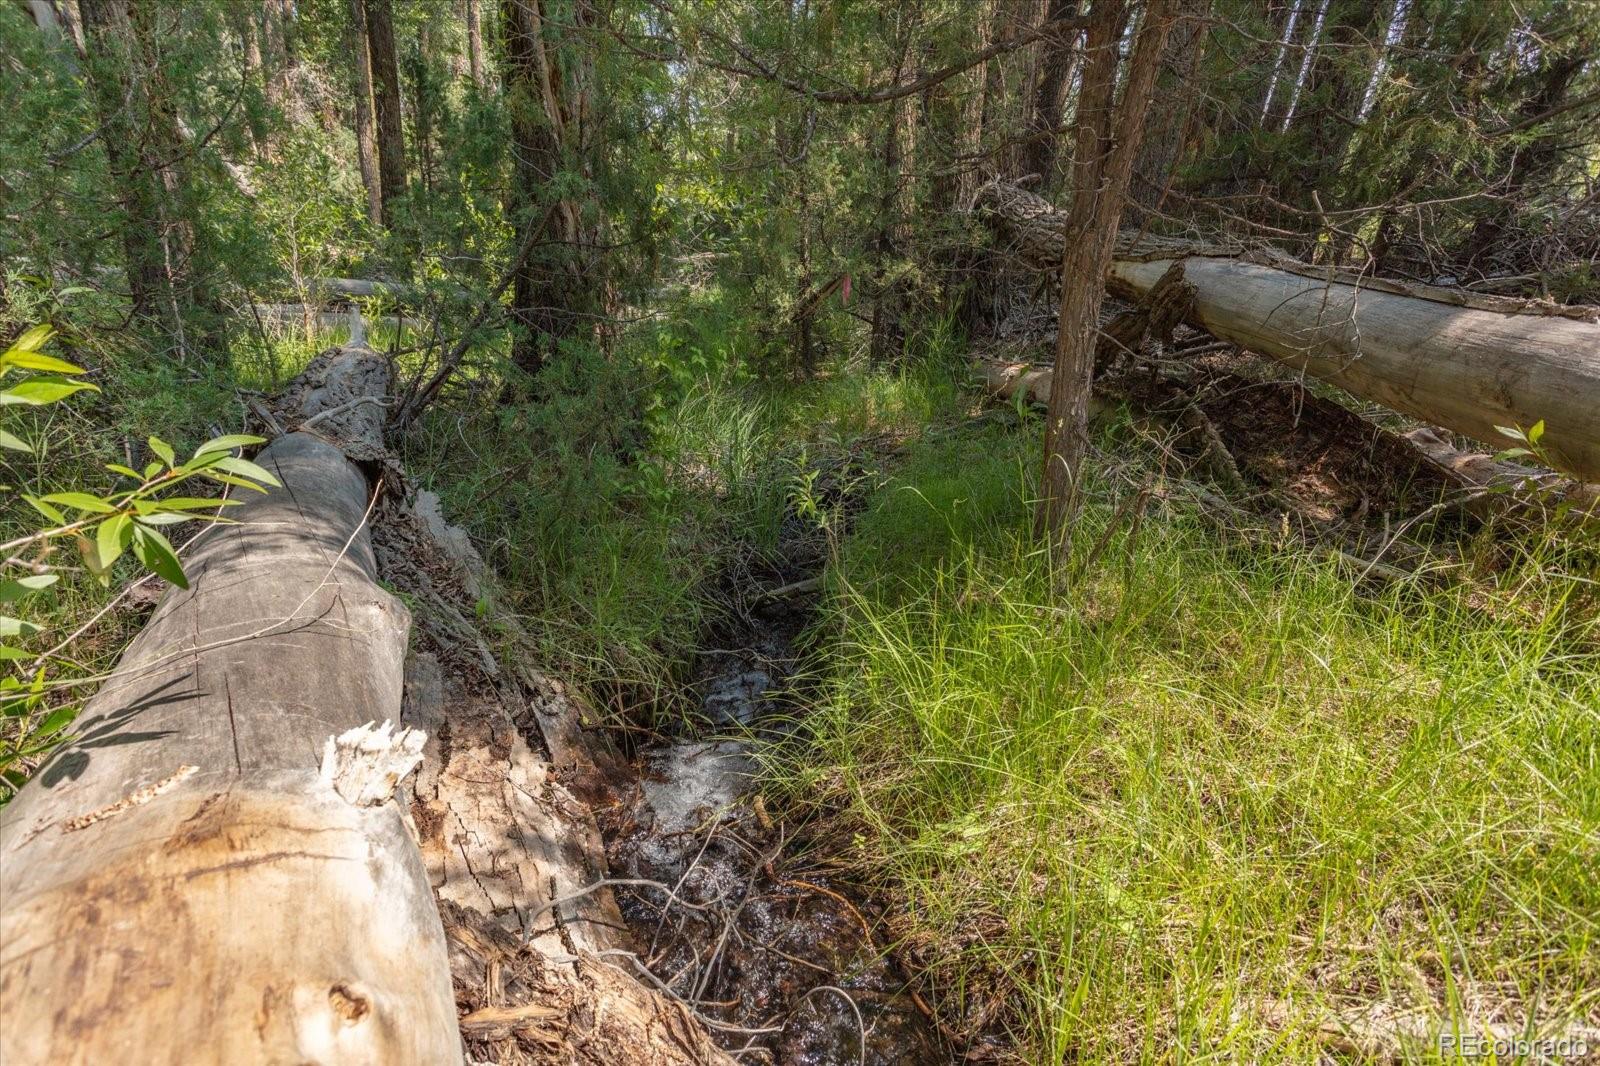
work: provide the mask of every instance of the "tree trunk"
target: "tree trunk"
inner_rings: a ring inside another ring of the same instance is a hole
[[[1063,119],[1068,92],[1082,55],[1080,47],[1081,31],[1075,28],[1069,32],[1061,32],[1041,43],[1044,53],[1023,150],[1022,175],[1039,174],[1041,192],[1052,188],[1059,127]],[[1048,22],[1079,14],[1084,0],[1051,0],[1046,15]]]
[[[483,54],[484,47],[479,6],[479,0],[464,0],[466,31],[470,76],[474,85],[481,90],[486,89],[488,85]]]
[[[1134,169],[1136,177],[1131,194],[1139,205],[1161,211],[1197,126],[1198,108],[1203,96],[1196,74],[1205,52],[1209,0],[1183,0],[1175,12],[1174,28],[1168,38],[1155,95],[1158,99],[1174,101],[1173,106],[1152,109],[1143,134]]]
[[[268,102],[281,111],[291,130],[303,119],[303,102],[301,97],[298,30],[296,12],[293,0],[266,0],[263,15],[263,24],[265,31],[267,71],[266,84]]]
[[[445,942],[426,873],[396,804],[384,802],[420,752],[420,736],[385,746],[382,735],[364,734],[376,762],[332,739],[371,721],[398,720],[409,615],[377,582],[366,519],[371,488],[364,473],[326,435],[359,454],[382,423],[381,409],[365,403],[273,443],[257,460],[284,483],[231,512],[238,524],[212,527],[186,556],[189,589],[171,590],[82,716],[76,734],[23,789],[0,818],[0,1007],[10,1021],[0,1032],[0,1057],[9,1062],[461,1062]],[[389,379],[386,362],[368,350],[349,355],[301,391],[296,414],[307,419],[355,399],[382,397]]]
[[[424,196],[431,192],[434,185],[433,137],[435,88],[431,80],[430,57],[433,50],[431,22],[425,21],[418,26],[416,54],[412,82],[414,95],[413,122],[418,165],[419,191]]]
[[[1037,527],[1058,556],[1062,552],[1079,504],[1093,373],[1096,325],[1111,256],[1148,105],[1171,20],[1172,0],[1150,0],[1144,12],[1121,102],[1112,110],[1119,63],[1116,48],[1126,20],[1126,8],[1120,3],[1097,5],[1085,39],[1089,57],[1080,104],[1074,163],[1074,200],[1065,226],[1059,322],[1052,391],[1046,421]]]
[[[1234,259],[1192,258],[1185,261],[1186,275],[1198,290],[1192,320],[1215,335],[1313,374],[1358,396],[1477,439],[1505,447],[1519,444],[1496,427],[1529,427],[1542,420],[1546,427],[1541,445],[1554,465],[1587,481],[1600,480],[1600,366],[1600,324],[1557,315],[1515,315],[1312,278]],[[1143,293],[1171,263],[1118,261],[1112,265],[1112,287],[1128,293]]]
[[[81,11],[85,23],[89,80],[104,133],[101,138],[124,214],[120,224],[128,285],[135,316],[150,316],[163,304],[166,276],[161,251],[160,233],[164,214],[158,176],[143,168],[139,148],[143,136],[138,121],[133,82],[136,53],[128,0],[82,0]]]
[[[395,211],[406,190],[407,169],[402,118],[402,99],[393,23],[391,0],[360,0],[364,5],[377,124],[378,162],[382,223],[392,230],[396,223]]]
[[[182,139],[151,42],[141,39],[140,21],[153,17],[158,9],[136,9],[126,0],[84,0],[81,11],[86,30],[89,80],[104,133],[101,139],[124,213],[120,226],[129,291],[135,316],[161,322],[180,356],[186,354],[185,318],[193,301],[190,261],[194,248],[193,231],[175,205],[186,184],[175,169],[183,150]]]
[[[873,367],[881,367],[898,359],[905,343],[901,323],[901,305],[904,285],[895,275],[900,270],[898,241],[902,150],[901,140],[902,102],[896,101],[888,105],[882,152],[882,182],[877,229],[873,242],[875,272],[869,358]]]
[[[373,121],[373,80],[364,0],[349,0],[347,47],[353,56],[355,69],[353,120],[361,177],[366,194],[368,219],[374,226],[383,224],[383,199]]]
[[[593,53],[586,45],[564,49],[544,17],[544,0],[504,0],[503,15],[508,103],[514,149],[514,182],[509,204],[511,219],[526,243],[542,234],[544,247],[518,264],[513,284],[511,314],[519,329],[512,348],[513,363],[529,374],[537,373],[561,342],[593,328],[599,317],[601,283],[591,256],[597,238],[594,205],[586,214],[584,203],[557,188],[557,175],[591,177],[583,143],[589,118],[588,75]],[[595,16],[591,7],[581,3],[573,32]]]
[[[1176,258],[1184,261],[1187,278],[1199,292],[1189,320],[1220,337],[1336,384],[1355,395],[1500,447],[1519,443],[1496,427],[1528,427],[1543,419],[1547,428],[1541,445],[1552,465],[1589,483],[1600,479],[1600,380],[1600,313],[1589,307],[1566,308],[1344,274],[1272,257],[1263,264],[1228,257],[1229,250],[1167,244],[1162,252],[1115,251],[1109,270],[1110,289],[1119,296],[1142,298]],[[1040,198],[1013,186],[992,184],[981,191],[978,206],[1012,237],[1015,251],[1038,266],[1054,270],[1060,263],[1067,217]]]

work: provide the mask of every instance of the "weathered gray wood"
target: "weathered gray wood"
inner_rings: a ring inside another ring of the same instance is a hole
[[[76,739],[60,750],[0,815],[0,1061],[7,1063],[448,1063],[462,1060],[444,938],[425,870],[396,803],[353,805],[318,773],[326,739],[371,720],[399,719],[408,619],[404,606],[379,587],[367,530],[369,483],[339,447],[310,433],[293,433],[275,442],[257,459],[284,484],[230,512],[239,524],[212,528],[184,560],[191,588],[170,591],[79,720]]]
[[[1389,408],[1495,445],[1515,445],[1497,427],[1529,427],[1542,420],[1547,428],[1541,443],[1553,465],[1588,480],[1600,480],[1600,325],[1558,316],[1503,314],[1306,277],[1234,259],[1192,258],[1185,260],[1185,276],[1197,292],[1190,319],[1216,336],[1273,358]],[[1171,261],[1117,261],[1111,271],[1112,290],[1141,296],[1161,277]]]
[[[1189,320],[1216,335],[1342,387],[1357,396],[1497,446],[1515,443],[1496,428],[1546,423],[1543,445],[1553,465],[1586,481],[1600,480],[1600,325],[1594,309],[1552,307],[1431,288],[1352,279],[1337,273],[1317,278],[1317,269],[1271,257],[1270,265],[1250,261],[1246,252],[1211,248],[1196,251],[1146,239],[1138,248],[1119,246],[1108,281],[1112,292],[1137,299],[1147,293],[1175,261],[1183,261],[1185,279],[1196,288]],[[1026,191],[998,185],[986,187],[978,205],[1010,235],[1020,254],[1039,265],[1059,264],[1063,216]]]
[[[248,310],[266,324],[283,329],[302,329],[308,321],[315,331],[332,332],[350,327],[349,312],[318,309],[301,303],[268,303],[252,305]],[[383,328],[396,332],[401,329],[401,319],[393,315],[368,316],[365,324],[370,328]],[[421,318],[407,319],[413,328],[422,328],[427,324]]]
[[[428,287],[398,281],[349,278],[316,278],[304,280],[303,288],[314,300],[331,302],[367,298],[381,297],[396,305],[410,307],[420,307],[432,299],[441,299],[454,303],[471,301],[474,295],[465,287],[451,283],[437,283]]]
[[[82,717],[81,731],[0,815],[0,1063],[190,1063],[459,1064],[465,1037],[499,1063],[731,1063],[684,1006],[648,987],[628,968],[630,941],[605,879],[604,855],[592,812],[567,782],[588,765],[571,709],[554,717],[520,703],[512,711],[478,654],[456,648],[456,629],[444,628],[452,674],[416,673],[405,722],[430,733],[425,751],[418,732],[360,729],[365,722],[399,720],[410,622],[406,609],[378,584],[367,478],[351,458],[382,452],[382,407],[353,401],[381,397],[388,385],[387,363],[367,349],[323,353],[277,402],[279,422],[310,427],[276,441],[257,458],[285,483],[237,509],[238,525],[214,527],[185,558],[190,589],[171,590]],[[385,576],[407,588],[408,574],[440,572],[440,555],[422,521],[386,506],[380,539],[392,570]],[[455,612],[453,578],[437,589],[420,575],[413,590],[433,611]],[[557,736],[563,757],[534,752],[512,720],[537,718],[542,734]],[[400,805],[388,793],[421,754],[424,766]],[[524,922],[534,927],[527,949],[519,943]],[[553,735],[548,716],[569,722]]]

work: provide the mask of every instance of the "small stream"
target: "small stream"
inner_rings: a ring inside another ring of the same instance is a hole
[[[894,1066],[955,1061],[927,1010],[890,954],[882,907],[828,869],[828,841],[804,839],[778,812],[766,810],[753,787],[759,750],[790,737],[806,709],[791,683],[798,662],[794,643],[809,614],[804,597],[756,608],[721,635],[720,647],[702,655],[694,684],[702,719],[635,755],[636,786],[605,827],[612,877],[648,879],[672,887],[675,901],[661,888],[623,889],[618,898],[651,974],[696,1010],[720,1043],[744,1062],[788,1066]]]

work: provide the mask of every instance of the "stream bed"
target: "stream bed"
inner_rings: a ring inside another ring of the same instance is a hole
[[[618,899],[653,980],[689,1005],[723,1046],[744,1062],[788,1066],[903,1066],[956,1061],[929,1011],[890,952],[882,907],[830,868],[827,841],[809,840],[761,802],[754,777],[763,748],[789,739],[806,708],[791,682],[798,662],[794,643],[808,616],[798,600],[781,600],[747,611],[721,634],[720,647],[702,654],[696,673],[697,720],[635,753],[635,785],[603,825],[612,877],[656,882],[619,889]]]

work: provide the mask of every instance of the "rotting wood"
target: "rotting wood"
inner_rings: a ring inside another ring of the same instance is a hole
[[[1579,523],[1600,519],[1600,485],[1586,484],[1547,469],[1499,460],[1483,452],[1458,450],[1440,431],[1426,427],[1397,434],[1362,419],[1367,432],[1390,452],[1410,452],[1411,464],[1454,492],[1453,506],[1478,516],[1513,515],[1526,519],[1553,517]],[[1140,373],[1140,396],[1125,388],[1126,379],[1101,381],[1102,389],[1093,398],[1092,412],[1103,412],[1118,402],[1129,402],[1151,414],[1161,415],[1202,441],[1200,451],[1217,481],[1234,492],[1245,487],[1224,436],[1200,408],[1180,398],[1189,391],[1163,371],[1162,365],[1149,365],[1153,378]],[[1042,406],[1047,400],[1052,371],[1026,362],[1005,362],[979,357],[972,360],[973,370],[982,378],[985,390],[999,399],[1015,402],[1019,394],[1026,403]],[[1361,418],[1353,412],[1342,411],[1327,400],[1314,400],[1323,413],[1338,413],[1348,421]],[[1164,394],[1165,403],[1151,404],[1151,392]]]
[[[462,642],[473,608],[486,593],[480,561],[438,511],[435,501],[419,500],[419,508],[394,507],[378,528],[378,553],[387,581],[427,605],[421,612],[406,675],[405,720],[430,737],[408,804],[443,919],[468,1053],[504,1066],[732,1064],[687,1010],[637,979],[627,965],[633,945],[610,890],[581,891],[607,877],[603,846],[588,800],[599,772],[577,721],[580,707],[526,667],[487,669],[474,641]],[[496,619],[518,644],[514,619]],[[533,936],[525,949],[519,941],[531,918]]]
[[[370,722],[398,718],[409,613],[378,584],[368,529],[370,485],[346,452],[375,446],[356,418],[279,438],[256,458],[284,487],[250,498],[184,560],[190,588],[170,590],[80,719],[75,738],[58,751],[0,815],[0,1040],[0,1061],[22,1063],[188,1062],[445,1063],[462,1061],[445,941],[425,869],[396,803],[380,802],[395,765],[348,801],[318,766],[326,741]],[[383,392],[387,365],[370,351],[355,350],[300,395],[308,405],[326,399],[335,381]]]
[[[503,1064],[732,1064],[684,1005],[643,984],[629,969],[631,943],[609,892],[584,893],[552,909],[546,904],[606,876],[602,845],[587,801],[573,789],[597,773],[572,702],[528,668],[486,673],[479,638],[433,678],[430,698],[408,700],[401,730],[371,723],[401,718],[402,673],[411,620],[403,605],[377,584],[379,541],[412,562],[384,576],[419,596],[424,615],[451,614],[455,628],[424,617],[420,639],[439,633],[453,646],[473,603],[448,560],[435,581],[421,581],[434,544],[425,524],[392,500],[379,502],[356,460],[385,459],[383,407],[354,401],[385,394],[389,364],[367,348],[324,352],[268,410],[277,422],[314,427],[279,438],[258,457],[285,485],[244,505],[185,560],[191,588],[171,591],[84,714],[81,734],[45,766],[0,817],[0,1061],[26,1063],[293,1061],[327,1064],[452,1063],[470,1046]],[[529,948],[515,944],[526,916],[545,912]],[[388,797],[422,755],[423,767],[395,804]],[[548,757],[525,742],[520,725],[545,742]],[[425,668],[404,683],[427,687]]]
[[[1196,246],[1148,238],[1136,249],[1119,246],[1107,281],[1113,294],[1141,297],[1180,259],[1196,295],[1188,320],[1223,339],[1273,358],[1389,408],[1498,446],[1518,443],[1496,427],[1546,425],[1542,448],[1554,466],[1587,481],[1600,478],[1600,309],[1563,307],[1355,277],[1312,267],[1258,251],[1222,246]],[[981,190],[975,205],[1004,230],[1022,256],[1045,268],[1058,264],[1065,217],[1036,195],[993,182]]]

